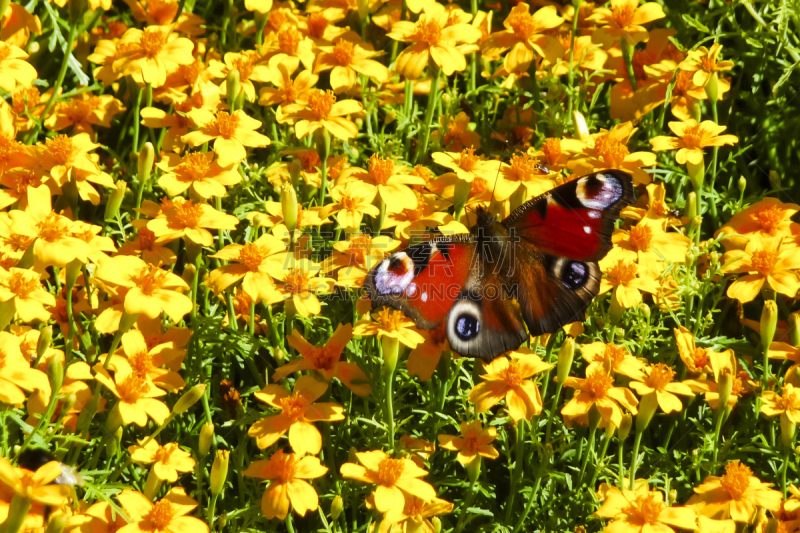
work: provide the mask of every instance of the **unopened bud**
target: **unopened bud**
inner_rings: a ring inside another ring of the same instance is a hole
[[[643,303],[641,304],[640,305],[640,309],[643,317],[648,324],[650,323],[651,314],[651,310],[649,306],[649,305]]]
[[[691,220],[691,224],[692,228],[697,228],[701,226],[702,224],[702,216],[696,216]]]
[[[702,116],[702,110],[701,105],[699,100],[693,100],[689,107],[690,115],[696,122],[700,123]]]
[[[226,96],[230,109],[231,114],[235,112],[237,100],[239,96],[241,88],[239,71],[237,69],[233,69],[227,74],[226,87],[227,91]]]
[[[56,512],[50,516],[44,533],[62,533],[66,525],[67,521],[67,515],[63,512]]]
[[[591,139],[585,117],[580,111],[574,111],[572,116],[573,122],[574,133],[581,141],[587,142]]]
[[[434,533],[441,533],[442,529],[442,524],[441,519],[437,516],[435,516],[431,518],[431,525],[432,523]]]
[[[796,432],[796,423],[792,422],[785,413],[780,415],[781,433],[781,440],[784,447],[790,450],[793,444]]]
[[[678,497],[678,493],[676,489],[673,489],[669,491],[668,496],[668,505],[673,506],[676,502]]]
[[[300,159],[295,158],[289,165],[289,170],[291,182],[292,186],[296,187],[299,185],[300,181],[301,172],[303,171],[303,165]]]
[[[155,151],[152,143],[146,142],[142,148],[138,158],[138,179],[141,186],[149,181],[154,161]]]
[[[285,184],[281,191],[281,206],[284,219],[284,223],[289,231],[293,232],[297,229],[298,223],[298,205],[297,196],[294,187],[289,184]]]
[[[719,91],[719,81],[716,73],[712,73],[711,77],[709,79],[704,88],[706,94],[708,98],[712,103],[716,103],[718,101]]]
[[[201,428],[199,438],[198,452],[201,458],[206,456],[209,452],[214,439],[214,424],[210,422],[206,422]]]
[[[737,183],[738,189],[740,192],[740,194],[744,194],[745,190],[746,190],[747,182],[746,178],[744,176],[740,176]]]
[[[330,511],[330,515],[333,521],[336,521],[342,513],[344,509],[343,499],[340,495],[336,495],[333,499],[331,503]]]
[[[609,317],[612,325],[616,326],[619,322],[623,315],[625,310],[619,301],[617,295],[617,290],[615,289],[611,295],[611,301],[609,309]]]
[[[789,336],[789,340],[791,345],[796,347],[800,345],[800,313],[795,312],[790,314],[788,318]]]
[[[472,460],[466,465],[467,472],[469,481],[472,483],[476,482],[480,474],[482,460],[480,455],[476,454]]]
[[[575,348],[575,340],[571,337],[567,336],[559,350],[557,364],[557,378],[559,384],[563,384],[569,375],[574,358]]]
[[[122,420],[121,415],[119,409],[119,401],[114,406],[109,412],[105,425],[106,429],[111,433],[114,433],[122,424]]]
[[[104,220],[109,221],[114,220],[118,214],[127,190],[127,182],[122,180],[118,180],[113,187],[107,200],[104,212]]]
[[[777,519],[773,517],[769,517],[763,531],[765,533],[778,533],[779,523]]]
[[[779,174],[775,170],[770,170],[769,175],[769,181],[772,189],[777,190],[781,189],[781,178]]]
[[[228,474],[229,458],[230,452],[227,450],[218,450],[211,470],[210,481],[210,490],[213,495],[219,495],[224,487]]]
[[[653,417],[658,406],[657,395],[654,392],[649,394],[645,394],[642,398],[638,406],[638,412],[636,416],[636,430],[637,434],[640,433],[646,429]]]
[[[70,412],[74,406],[77,400],[76,394],[71,392],[71,393],[65,395],[62,401],[61,408],[61,416],[66,417]]]
[[[632,427],[632,416],[629,412],[622,415],[622,419],[620,425],[618,429],[618,438],[620,442],[624,442],[627,438],[629,434]]]
[[[773,340],[777,328],[778,312],[778,308],[776,302],[773,300],[767,300],[764,304],[762,311],[760,323],[760,331],[763,350],[767,351]]]
[[[398,359],[399,349],[399,340],[396,338],[384,336],[381,340],[383,363],[383,370],[385,375],[391,374],[396,367]]]
[[[688,193],[685,211],[686,216],[691,220],[695,218],[698,214],[697,209],[697,194],[693,191]]]
[[[41,359],[44,355],[51,345],[53,334],[53,330],[52,326],[47,326],[41,330],[39,337],[37,341],[36,353],[37,361]]]
[[[182,414],[203,397],[206,390],[206,386],[204,383],[200,383],[194,386],[181,396],[172,409],[172,415],[176,416]]]
[[[358,452],[356,448],[351,446],[348,451],[348,462],[349,462],[357,464],[359,462],[357,454]]]
[[[719,416],[721,416],[727,406],[727,402],[730,397],[732,390],[734,378],[731,372],[727,368],[723,368],[719,376],[717,385],[720,405],[719,407],[720,411]]]
[[[64,371],[63,362],[61,358],[58,354],[54,354],[47,362],[47,374],[51,389],[53,395],[58,395],[60,391],[64,378]]]

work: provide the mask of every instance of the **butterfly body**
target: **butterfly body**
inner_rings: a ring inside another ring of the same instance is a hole
[[[598,292],[601,274],[597,262],[611,249],[611,234],[621,209],[633,201],[633,188],[630,176],[620,171],[610,170],[588,175],[569,182],[525,203],[501,222],[479,208],[476,223],[469,234],[439,237],[396,253],[382,261],[370,271],[364,285],[374,307],[385,305],[402,310],[421,329],[444,328],[452,349],[462,355],[488,360],[520,346],[529,336],[552,332],[567,323],[583,319],[583,313]]]

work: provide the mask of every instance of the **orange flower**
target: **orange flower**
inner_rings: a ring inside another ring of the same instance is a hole
[[[336,97],[332,91],[325,91],[319,90],[308,94],[307,107],[295,110],[291,113],[287,113],[286,117],[297,121],[295,125],[295,133],[298,139],[302,139],[320,129],[324,129],[343,142],[358,136],[358,128],[347,116],[364,111],[361,103],[355,100],[349,100],[337,101]]]
[[[467,465],[477,460],[481,457],[492,459],[499,457],[498,451],[490,445],[497,437],[497,432],[495,428],[491,427],[484,429],[480,421],[476,420],[472,422],[461,422],[460,427],[461,437],[449,435],[439,435],[438,438],[440,446],[444,449],[458,452],[457,459],[462,465]]]
[[[399,342],[412,349],[425,340],[423,336],[417,331],[412,320],[408,318],[402,311],[387,308],[383,308],[372,314],[372,320],[364,319],[355,324],[354,335],[359,336],[364,336],[377,335],[379,339],[385,337],[394,338],[399,340]]]
[[[453,513],[453,503],[437,498],[427,501],[415,496],[410,496],[406,498],[402,509],[392,509],[386,512],[376,533],[390,533],[394,531],[412,531],[416,528],[421,533],[434,533],[437,529],[429,518],[439,515]]]
[[[607,264],[600,267],[604,275],[601,280],[599,294],[604,294],[609,291],[613,290],[613,296],[624,310],[640,304],[642,300],[642,292],[656,295],[659,291],[659,286],[652,273],[640,264],[638,265],[631,260],[614,258],[611,253],[602,261]]]
[[[293,373],[311,370],[318,372],[327,382],[336,377],[356,394],[360,396],[366,396],[370,394],[371,388],[366,375],[355,363],[349,363],[341,360],[342,352],[352,337],[352,324],[341,325],[341,323],[324,346],[316,347],[311,344],[295,329],[287,340],[289,345],[300,354],[301,358],[290,362],[278,368],[273,375],[273,380],[279,380]]]
[[[632,392],[624,387],[614,387],[612,378],[600,369],[587,370],[586,378],[578,378],[571,376],[564,381],[564,386],[576,389],[572,399],[562,408],[561,412],[566,421],[576,421],[581,424],[588,425],[588,416],[590,409],[596,408],[603,421],[611,424],[615,427],[620,427],[623,415],[621,405],[633,414],[637,413],[638,402]]]
[[[630,387],[642,396],[643,401],[648,397],[655,397],[658,406],[666,413],[678,412],[683,409],[683,405],[676,395],[694,396],[692,389],[684,383],[673,382],[675,371],[664,363],[655,363],[645,368],[645,375],[639,380],[630,382]]]
[[[356,452],[356,457],[361,464],[345,463],[340,468],[341,475],[345,478],[360,481],[364,483],[378,485],[372,494],[375,503],[375,507],[379,512],[384,513],[392,510],[401,512],[405,505],[406,496],[416,497],[425,502],[431,502],[436,496],[436,491],[431,485],[421,479],[429,473],[408,458],[391,458],[385,452],[378,450],[363,452]]]
[[[223,213],[204,203],[199,203],[192,200],[183,200],[179,197],[166,212],[147,223],[147,229],[151,230],[156,237],[158,242],[166,243],[177,239],[184,238],[198,245],[209,247],[213,245],[215,239],[208,229],[227,230],[234,230],[239,221],[235,216]]]
[[[131,490],[123,490],[117,497],[125,512],[132,521],[120,529],[120,533],[153,533],[157,532],[184,533],[208,533],[209,527],[198,518],[187,516],[197,505],[197,501],[188,496],[183,488],[174,487],[164,497],[155,503],[153,503],[141,493]]]
[[[218,294],[238,281],[242,279],[242,289],[253,299],[269,300],[274,292],[274,284],[269,272],[272,265],[282,266],[286,256],[286,247],[281,240],[269,234],[264,234],[252,243],[227,245],[216,254],[209,256],[215,258],[230,262],[214,270],[210,273],[206,283]]]
[[[7,459],[0,457],[0,482],[22,498],[47,506],[60,507],[69,503],[73,490],[70,486],[54,484],[54,480],[62,473],[62,465],[56,461],[48,461],[34,472],[27,469],[15,467],[9,463]]]
[[[772,391],[764,391],[762,395],[762,399],[764,403],[761,407],[761,413],[768,417],[780,416],[782,424],[786,423],[791,424],[796,424],[800,423],[800,390],[788,383],[783,386],[782,395]]]
[[[314,489],[306,480],[318,478],[326,474],[328,469],[321,464],[318,458],[310,456],[302,457],[298,454],[285,454],[282,450],[278,450],[267,460],[261,460],[253,462],[242,474],[246,476],[270,480],[261,501],[261,508],[266,518],[270,519],[274,518],[285,519],[288,514],[290,505],[295,512],[304,517],[308,511],[316,510],[319,504],[318,495]]]
[[[157,26],[153,25],[146,27],[142,30],[135,28],[129,28],[120,40],[118,46],[124,46],[126,50],[113,61],[113,70],[124,76],[133,74],[137,81],[149,84],[155,88],[160,87],[166,83],[167,75],[177,70],[178,66],[190,64],[194,61],[193,53],[194,45],[191,40],[173,33],[171,26]]]
[[[12,267],[8,270],[0,268],[0,302],[12,302],[15,316],[23,322],[28,323],[37,321],[46,322],[51,316],[45,306],[56,306],[56,300],[54,296],[42,287],[39,273],[31,270]]]
[[[15,89],[17,83],[24,86],[31,86],[33,82],[38,76],[35,68],[25,61],[29,56],[19,47],[0,40],[0,81],[0,88],[9,93]]]
[[[665,505],[663,492],[656,490],[651,491],[646,483],[642,483],[634,490],[621,490],[615,487],[608,487],[604,498],[603,505],[593,514],[598,517],[611,520],[604,530],[609,532],[640,533],[648,533],[657,531],[663,533],[671,532],[675,529],[686,530],[696,530],[696,515],[693,509],[676,506]]]
[[[112,410],[118,412],[120,422],[125,425],[132,424],[141,427],[146,426],[149,418],[159,425],[165,421],[170,413],[170,409],[158,398],[166,395],[166,392],[150,384],[147,380],[136,375],[126,368],[121,368],[116,371],[113,380],[102,364],[98,363],[95,367],[97,381],[110,390],[119,400]]]
[[[689,330],[682,326],[673,329],[680,357],[686,366],[689,373],[695,376],[700,374],[713,372],[711,365],[711,354],[716,352],[696,346],[695,337]]]
[[[369,159],[366,171],[356,167],[351,167],[345,170],[340,177],[339,183],[342,184],[357,180],[369,186],[373,189],[391,212],[397,212],[407,208],[413,209],[417,207],[417,198],[410,186],[425,184],[424,178],[410,174],[410,169],[401,165],[396,165],[393,158],[384,158],[374,153]]]
[[[760,201],[734,214],[732,218],[721,228],[715,236],[726,235],[722,242],[726,249],[739,248],[745,248],[748,238],[737,237],[738,234],[747,237],[756,233],[762,237],[776,237],[780,236],[791,237],[800,233],[800,224],[792,220],[795,214],[800,211],[800,205],[782,202],[778,199],[773,197],[766,197]]]
[[[31,393],[38,390],[42,396],[45,403],[50,400],[51,388],[47,375],[38,369],[31,368],[31,363],[23,357],[21,350],[13,335],[8,332],[0,332],[0,402],[14,406],[23,404],[27,396],[24,391]]]
[[[200,128],[182,136],[181,140],[193,147],[197,147],[209,142],[213,142],[214,151],[217,155],[219,165],[225,167],[236,164],[245,159],[247,154],[245,147],[260,148],[268,146],[271,142],[269,138],[255,131],[262,126],[261,122],[249,116],[243,110],[236,110],[231,114],[225,111],[219,111],[215,114],[207,108],[200,108],[189,111],[188,116]]]
[[[686,506],[693,509],[700,515],[716,519],[731,519],[737,522],[749,524],[754,522],[757,517],[758,506],[771,511],[776,511],[780,508],[781,500],[781,493],[770,488],[772,484],[761,482],[758,478],[754,477],[751,469],[737,460],[727,464],[725,468],[725,475],[720,477],[714,476],[708,476],[700,486],[694,488],[695,493],[688,501]]]
[[[708,352],[708,356],[713,373],[713,379],[687,380],[683,382],[697,393],[705,393],[705,398],[712,410],[716,410],[720,405],[719,388],[720,379],[723,375],[732,376],[732,387],[726,406],[730,408],[736,405],[740,396],[745,393],[744,383],[742,378],[747,379],[747,374],[741,372],[733,350],[728,350],[720,353],[714,352]]]
[[[321,53],[316,56],[314,66],[314,74],[330,70],[330,84],[336,94],[354,89],[358,81],[358,73],[370,78],[378,85],[388,82],[390,75],[388,68],[371,58],[378,56],[380,52],[371,51],[363,47],[361,43],[344,38],[339,40],[334,46],[323,46],[319,47]]]
[[[292,255],[288,255],[284,265],[276,265],[272,263],[268,266],[271,276],[276,280],[277,302],[282,298],[286,301],[290,301],[300,315],[305,316],[318,315],[323,308],[316,294],[329,292],[333,284],[333,279],[318,276],[322,266],[305,258],[297,260]]]
[[[170,196],[178,196],[188,190],[204,201],[213,196],[224,197],[227,191],[226,187],[234,185],[241,181],[241,177],[234,166],[222,167],[214,158],[214,152],[187,152],[182,156],[175,154],[166,154],[156,166],[164,172],[157,182]]]
[[[660,4],[653,2],[646,2],[639,7],[639,0],[612,0],[609,8],[596,8],[592,14],[587,20],[598,23],[601,27],[593,33],[592,37],[595,42],[601,42],[608,48],[614,43],[624,39],[631,45],[635,45],[640,42],[648,40],[648,34],[644,24],[663,18],[665,14]]]
[[[328,387],[327,383],[321,382],[306,374],[297,380],[292,394],[288,393],[282,386],[274,384],[267,385],[262,391],[255,393],[256,398],[272,407],[281,411],[279,414],[268,416],[253,424],[248,432],[250,436],[256,438],[258,447],[264,449],[276,442],[288,431],[289,442],[293,450],[299,454],[318,454],[322,447],[322,436],[311,422],[320,421],[334,422],[344,420],[343,408],[338,404],[331,402],[313,403],[324,394]]]
[[[503,24],[506,29],[492,34],[481,43],[481,51],[483,55],[493,57],[497,56],[510,49],[504,59],[503,65],[507,73],[526,70],[538,55],[553,64],[563,55],[563,48],[556,38],[546,33],[558,27],[564,22],[554,6],[546,6],[539,9],[534,14],[529,14],[529,5],[524,2],[513,7]]]
[[[680,122],[668,122],[669,127],[677,137],[659,136],[650,139],[654,151],[678,150],[676,154],[676,161],[680,164],[687,164],[700,165],[703,161],[703,147],[717,147],[725,145],[732,145],[738,142],[738,137],[731,135],[719,135],[727,128],[708,120],[704,121],[698,124],[696,120],[690,118]]]
[[[643,361],[635,357],[623,346],[617,346],[613,344],[606,344],[601,341],[597,341],[589,344],[579,346],[583,358],[589,365],[587,369],[587,373],[595,369],[599,369],[612,376],[618,373],[635,380],[640,380],[644,378],[643,370],[645,365]]]
[[[734,65],[734,61],[718,61],[718,57],[722,49],[722,45],[718,43],[714,43],[709,50],[704,46],[688,51],[687,58],[678,65],[678,68],[687,72],[693,72],[693,83],[698,87],[705,87],[711,77],[718,74],[715,73],[730,70]]]
[[[562,146],[574,152],[579,156],[568,163],[568,167],[573,170],[576,176],[582,176],[592,172],[607,169],[618,169],[632,174],[635,185],[647,184],[651,181],[651,177],[643,168],[654,166],[657,162],[656,155],[650,152],[630,152],[628,147],[631,137],[637,130],[630,121],[615,125],[610,131],[602,130],[595,134],[590,134],[588,141],[570,140],[562,140]]]
[[[137,445],[132,445],[127,448],[132,462],[147,465],[152,464],[152,470],[157,479],[173,483],[178,480],[179,473],[192,472],[195,466],[195,461],[188,452],[180,449],[177,443],[172,442],[161,446],[154,440],[150,440],[145,446],[141,445],[145,438]]]
[[[763,238],[757,234],[753,234],[744,250],[733,250],[725,253],[723,271],[732,274],[745,274],[734,281],[727,289],[727,295],[744,303],[754,300],[765,285],[775,291],[794,298],[800,288],[797,273],[800,268],[800,249],[794,244],[781,237],[771,237]]]
[[[431,330],[424,330],[420,332],[425,339],[423,343],[418,345],[410,353],[407,362],[408,372],[410,376],[418,376],[421,381],[428,381],[438,365],[442,355],[445,352],[450,352],[450,346],[445,333],[445,324],[443,323]]]
[[[614,248],[600,264],[601,269],[605,269],[612,262],[622,258],[629,259],[635,259],[640,266],[644,267],[646,273],[658,278],[670,263],[683,264],[692,241],[687,237],[678,231],[666,231],[670,228],[664,223],[660,223],[646,218],[641,220],[629,230],[616,229],[612,235],[612,241]]]
[[[535,415],[542,412],[542,401],[538,387],[532,380],[526,379],[550,369],[554,366],[544,362],[528,348],[522,348],[508,353],[509,357],[499,357],[483,367],[486,372],[482,377],[484,381],[476,386],[470,391],[469,400],[476,404],[476,411],[481,414],[505,398],[510,417],[517,423],[524,419],[530,420]]]

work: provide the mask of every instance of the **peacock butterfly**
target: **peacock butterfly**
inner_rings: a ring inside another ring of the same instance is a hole
[[[374,307],[385,305],[401,310],[422,330],[444,326],[452,350],[464,356],[479,357],[487,361],[518,347],[530,337],[553,332],[563,325],[583,318],[583,313],[599,290],[601,274],[597,263],[611,249],[611,235],[621,210],[634,201],[632,178],[620,170],[605,170],[587,175],[561,185],[525,203],[500,222],[485,210],[478,209],[476,224],[468,234],[438,237],[396,253],[378,263],[368,274],[364,287]]]

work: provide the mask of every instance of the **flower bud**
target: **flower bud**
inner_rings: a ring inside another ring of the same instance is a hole
[[[718,101],[719,91],[719,81],[715,72],[709,79],[704,88],[706,94],[708,98],[712,103],[716,103]]]
[[[56,512],[50,516],[44,533],[62,533],[66,525],[67,521],[67,515],[63,512]]]
[[[769,175],[769,181],[772,189],[777,190],[781,189],[781,178],[779,174],[774,170],[770,170]]]
[[[194,386],[181,396],[172,409],[172,415],[176,416],[182,414],[203,397],[206,390],[206,384],[200,383]]]
[[[467,472],[469,481],[472,483],[476,482],[480,474],[481,468],[482,459],[480,455],[476,454],[472,460],[466,465]]]
[[[109,221],[114,220],[118,214],[127,190],[127,183],[122,180],[118,180],[115,184],[114,188],[112,188],[106,203],[104,213],[104,220]]]
[[[691,116],[696,122],[700,123],[702,118],[702,109],[699,100],[694,100],[690,105],[689,111]]]
[[[563,384],[569,375],[574,358],[575,348],[575,340],[571,337],[566,337],[562,345],[559,350],[557,364],[557,378],[559,384]]]
[[[217,450],[216,456],[211,470],[210,481],[210,488],[212,495],[219,495],[224,487],[228,475],[229,459],[230,452],[227,450]]]
[[[435,516],[431,518],[431,523],[433,527],[434,531],[434,533],[441,533],[442,529],[442,524],[441,519],[437,516]]]
[[[780,415],[781,435],[781,441],[784,447],[791,449],[793,444],[796,432],[796,423],[792,422],[785,413]]]
[[[723,413],[731,394],[734,378],[731,372],[727,368],[723,368],[719,376],[717,385],[720,404],[719,408]]]
[[[61,406],[61,416],[66,417],[70,412],[74,406],[77,400],[76,394],[71,392],[71,393],[66,394],[63,398]]]
[[[358,15],[360,20],[364,25],[369,15],[369,0],[357,0]]]
[[[122,420],[119,409],[119,403],[118,401],[110,411],[106,420],[105,427],[110,433],[114,433],[122,424]]]
[[[142,148],[138,158],[138,179],[141,186],[149,181],[154,161],[155,151],[152,143],[146,142]]]
[[[691,224],[692,228],[697,229],[695,228],[699,228],[702,224],[702,216],[697,216],[692,219]]]
[[[4,302],[0,302],[0,331],[4,330],[12,320],[16,311],[15,303],[13,298],[9,299]],[[29,249],[33,249],[33,246],[30,246]]]
[[[156,497],[160,489],[162,484],[161,480],[157,478],[152,467],[151,467],[148,473],[143,493],[148,500],[153,501]]]
[[[632,427],[632,415],[629,413],[624,413],[620,425],[618,429],[618,440],[623,443],[627,438],[629,434]]]
[[[383,363],[383,370],[385,375],[391,374],[395,369],[397,364],[399,351],[399,340],[395,338],[387,336],[384,336],[381,340]]]
[[[763,307],[760,322],[760,331],[762,346],[765,352],[769,349],[775,334],[777,326],[778,312],[778,308],[776,302],[773,300],[766,300]]]
[[[298,205],[297,196],[294,187],[289,184],[285,184],[281,191],[281,206],[285,225],[290,232],[294,232],[298,226]]]
[[[678,493],[677,490],[673,489],[671,490],[670,490],[667,496],[668,498],[668,505],[673,506],[676,502],[678,497]]]
[[[693,191],[688,193],[685,211],[686,216],[691,220],[695,218],[698,215],[697,210],[697,194]]]
[[[336,521],[342,513],[344,509],[343,499],[340,495],[336,495],[331,503],[330,511],[330,515],[333,521]]]
[[[746,178],[744,176],[740,176],[737,183],[738,189],[742,195],[745,193],[747,182]]]
[[[37,341],[36,354],[37,361],[41,360],[44,355],[51,345],[53,334],[53,330],[52,326],[47,326],[41,330],[39,337]]]
[[[643,396],[638,406],[638,413],[636,416],[636,430],[637,434],[640,433],[646,429],[653,417],[658,406],[657,396],[654,392]]]
[[[226,87],[227,91],[226,96],[230,109],[231,114],[235,112],[237,100],[239,96],[241,88],[240,79],[240,75],[238,69],[234,69],[228,72],[226,83]]]
[[[591,139],[586,121],[584,116],[581,112],[577,111],[573,111],[572,119],[573,119],[574,134],[582,141],[586,142]]]
[[[217,517],[217,519],[216,523],[218,524],[219,528],[220,531],[224,530],[225,527],[227,523],[227,513],[224,513]]]
[[[64,378],[64,368],[62,359],[58,355],[54,354],[47,362],[47,374],[53,395],[59,395]]]
[[[201,428],[199,438],[198,452],[201,458],[205,457],[209,452],[214,439],[214,424],[210,422],[206,422]]]
[[[694,188],[695,192],[701,190],[703,185],[705,172],[705,165],[703,159],[699,164],[695,164],[687,161],[686,165],[687,169],[687,173],[692,184]]]
[[[790,344],[795,347],[800,346],[800,313],[795,312],[790,314],[788,318],[789,334]]]
[[[641,311],[643,317],[648,324],[650,323],[651,314],[651,310],[649,306],[649,305],[642,303],[639,307]]]
[[[107,457],[110,457],[114,456],[119,448],[119,444],[121,441],[123,430],[122,426],[118,426],[116,430],[113,435],[107,435],[105,439],[104,438],[105,449]]]

